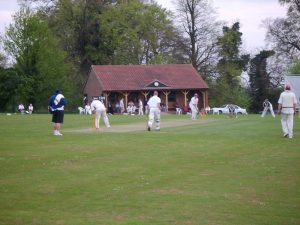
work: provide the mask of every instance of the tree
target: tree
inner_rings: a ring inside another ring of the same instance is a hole
[[[279,0],[279,2],[283,4],[287,4],[288,6],[287,16],[284,18],[277,18],[273,20],[264,20],[264,24],[267,30],[266,39],[273,45],[274,49],[278,55],[284,55],[292,60],[299,59],[300,55],[300,0]]]
[[[44,0],[41,9],[49,22],[51,28],[57,36],[63,49],[68,52],[70,58],[77,66],[77,79],[80,86],[85,82],[86,76],[91,64],[122,64],[161,63],[175,62],[173,56],[177,57],[182,60],[178,55],[176,50],[179,33],[175,30],[171,20],[169,19],[170,13],[153,2],[146,4],[139,0],[124,1],[122,0],[118,1],[80,0],[62,0],[58,1]],[[53,6],[50,11],[46,6],[47,4]],[[32,2],[42,2],[39,0],[28,0]]]
[[[217,61],[217,50],[216,39],[219,35],[220,22],[216,21],[214,16],[214,12],[211,6],[207,0],[176,0],[177,9],[179,21],[184,33],[186,34],[187,39],[187,43],[189,47],[187,54],[190,61],[196,70],[198,70],[204,77],[207,81],[209,79],[212,72],[213,71]]]
[[[289,6],[289,11],[298,10],[296,11],[300,12],[300,0],[280,0],[278,1],[282,4],[288,4]]]
[[[104,46],[105,49],[110,49],[110,59],[109,64],[133,64],[164,63],[169,61],[172,57],[172,51],[174,44],[173,38],[176,33],[171,20],[168,19],[168,12],[160,7],[156,4],[144,4],[140,1],[136,0],[126,2],[121,1],[121,2],[113,6],[107,7],[100,17],[100,32],[104,40],[106,40]]]
[[[7,60],[4,54],[5,53],[0,52],[0,68],[5,68],[5,67],[7,64]],[[0,42],[1,44],[1,40],[0,38]]]
[[[34,104],[36,109],[42,108],[46,109],[48,97],[53,91],[55,89],[59,88],[63,90],[66,95],[71,94],[72,88],[72,83],[69,78],[70,66],[65,60],[66,55],[59,47],[55,38],[49,29],[47,22],[41,19],[40,15],[31,11],[28,7],[22,7],[18,13],[17,12],[14,18],[14,24],[10,25],[4,37],[4,48],[8,54],[12,56],[15,61],[14,67],[18,77],[19,83],[16,96],[17,100],[26,103],[30,103]]]
[[[274,94],[274,89],[276,89],[276,85],[273,84],[270,72],[267,71],[267,59],[275,54],[275,53],[276,52],[272,51],[263,50],[258,54],[250,60],[250,69],[248,73],[249,77],[249,81],[250,85],[249,89],[250,95],[252,99],[252,103],[250,109],[250,110],[254,112],[258,112],[260,111],[262,106],[262,102],[266,99],[268,99],[272,102],[275,103]]]
[[[297,61],[293,64],[292,65],[289,69],[289,73],[292,74],[296,75],[299,74],[300,74],[300,60]]]
[[[217,83],[215,89],[215,96],[217,103],[222,104],[226,102],[239,104],[247,107],[249,103],[249,99],[245,91],[241,85],[241,75],[244,69],[245,70],[249,60],[249,55],[240,55],[240,47],[242,43],[242,33],[239,31],[240,27],[238,21],[230,27],[224,26],[223,29],[223,36],[218,37],[219,54],[220,58],[217,67],[219,75],[216,81]]]
[[[274,81],[279,85],[282,79],[287,73],[294,72],[294,65],[296,66],[300,58],[300,0],[279,0],[280,3],[287,6],[287,14],[285,18],[277,18],[273,20],[269,19],[265,20],[264,24],[267,30],[266,40],[270,43],[270,49],[274,49],[275,53],[274,57],[270,57],[270,61],[268,64],[268,69],[271,73]]]
[[[11,68],[7,69],[0,67],[0,110],[3,111],[8,110],[13,112],[17,109],[15,109],[16,105],[16,96],[18,87],[21,81],[20,78],[14,69]]]
[[[299,57],[300,49],[300,0],[279,0],[280,3],[288,5],[288,9],[286,18],[278,18],[272,21],[266,21],[267,31],[267,37],[270,42],[275,44],[276,48],[282,52],[292,55],[297,54]]]
[[[219,53],[220,59],[218,63],[218,71],[221,78],[225,79],[226,82],[232,86],[240,85],[239,79],[243,69],[244,71],[249,60],[249,55],[241,55],[240,50],[242,43],[242,33],[239,31],[240,27],[239,22],[235,22],[232,27],[224,26],[223,29],[223,36],[219,36],[217,42],[219,49]]]

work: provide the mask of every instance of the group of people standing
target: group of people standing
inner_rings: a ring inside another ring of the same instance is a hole
[[[281,94],[278,101],[278,114],[282,115],[281,121],[283,136],[287,138],[293,138],[293,119],[296,111],[297,100],[295,94],[291,90],[290,85],[286,85],[284,90]],[[54,94],[50,97],[48,106],[49,110],[52,114],[52,121],[54,125],[54,129],[53,134],[57,136],[61,136],[60,128],[64,118],[64,107],[67,103],[66,99],[59,90],[56,90]],[[158,131],[160,130],[161,108],[161,100],[158,96],[158,91],[154,91],[153,95],[147,102],[147,107],[149,111],[147,127],[147,131],[151,131],[154,121],[155,123],[155,130]],[[95,115],[95,128],[99,130],[99,125],[101,117],[103,118],[106,127],[109,128],[110,126],[109,120],[107,115],[105,106],[97,96],[93,100],[90,106],[92,111]],[[191,110],[191,119],[195,120],[199,111],[198,108],[198,95],[196,92],[189,102],[189,106]],[[263,103],[264,110],[263,111],[261,117],[265,116],[269,109],[273,117],[275,117],[275,115],[272,104],[266,99]],[[139,98],[139,115],[143,115],[143,103]],[[120,105],[123,103],[121,98]]]
[[[121,114],[127,113],[128,114],[135,114],[138,109],[138,115],[144,115],[143,107],[144,109],[143,101],[140,99],[138,99],[138,105],[136,106],[133,101],[130,101],[128,104],[127,108],[125,110],[124,98],[121,98],[120,101],[119,101],[115,104],[115,108],[114,112]],[[113,111],[112,110],[108,110],[111,111]],[[112,109],[112,107],[110,108]]]

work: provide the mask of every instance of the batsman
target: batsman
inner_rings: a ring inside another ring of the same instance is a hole
[[[196,92],[193,97],[192,97],[190,101],[189,106],[190,107],[192,116],[191,119],[194,120],[196,119],[198,112],[198,95]]]
[[[108,129],[110,126],[109,120],[107,115],[106,112],[106,108],[103,103],[99,100],[99,97],[95,97],[92,102],[91,104],[91,108],[93,112],[95,115],[95,128],[98,129],[99,129],[99,125],[101,117],[102,115],[105,124]]]

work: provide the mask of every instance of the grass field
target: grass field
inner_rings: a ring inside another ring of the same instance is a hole
[[[117,132],[117,128],[125,126],[146,126],[146,117],[130,116],[113,116],[109,118],[113,129],[97,132],[91,131],[92,118],[88,116],[67,114],[62,129],[63,137],[53,136],[50,115],[10,115],[0,114],[0,225],[169,225],[300,225],[300,118],[295,118],[294,139],[286,139],[282,137],[280,119],[268,116],[261,118],[257,115],[243,116],[237,119],[232,119],[225,116],[208,116],[203,120],[190,124],[176,124],[176,120],[191,120],[186,116],[166,115],[162,116],[162,128],[160,132],[149,132],[144,129],[122,132]],[[174,125],[163,127],[168,123]]]

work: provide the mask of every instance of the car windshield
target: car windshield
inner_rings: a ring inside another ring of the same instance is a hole
[[[224,108],[228,105],[223,105],[219,108]]]

